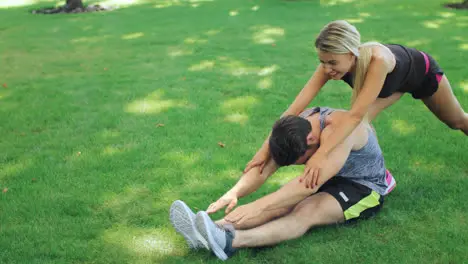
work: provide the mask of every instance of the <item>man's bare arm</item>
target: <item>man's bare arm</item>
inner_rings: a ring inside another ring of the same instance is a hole
[[[211,203],[207,209],[207,213],[213,213],[225,207],[226,207],[225,213],[228,214],[237,204],[238,198],[243,197],[257,190],[266,180],[270,176],[278,169],[278,165],[271,159],[265,166],[262,173],[260,173],[260,168],[258,167],[253,168],[243,175],[233,188],[232,188],[222,196],[215,202]]]
[[[338,173],[344,165],[354,145],[354,133],[341,144],[331,152],[326,164],[323,168],[321,175],[318,181],[318,185],[313,188],[306,188],[304,184],[300,182],[300,176],[294,179],[277,191],[261,198],[254,202],[257,206],[263,210],[273,210],[293,206],[312,194],[316,193],[321,186],[327,181]],[[322,132],[321,141],[326,139],[331,132],[331,130],[325,131]]]
[[[260,168],[256,167],[250,170],[245,174],[241,178],[232,189],[227,192],[233,194],[237,197],[240,198],[248,195],[254,192],[265,182],[267,178],[271,176],[279,167],[275,162],[271,159],[265,166],[262,173],[260,173]]]

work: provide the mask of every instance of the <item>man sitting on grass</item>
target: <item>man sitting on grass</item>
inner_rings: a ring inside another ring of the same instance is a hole
[[[170,210],[170,220],[176,231],[183,236],[191,248],[208,248],[220,259],[226,260],[239,248],[273,245],[283,241],[298,238],[313,226],[350,222],[360,218],[367,218],[376,214],[382,206],[384,197],[395,185],[393,178],[385,168],[383,155],[373,130],[368,123],[362,122],[343,143],[337,146],[329,155],[326,163],[317,179],[304,179],[300,177],[295,178],[275,192],[265,196],[251,203],[240,206],[231,212],[236,205],[238,198],[243,197],[257,190],[279,167],[294,164],[304,164],[318,148],[320,144],[326,142],[333,129],[333,119],[340,120],[340,116],[346,113],[341,110],[317,107],[306,110],[298,116],[285,116],[274,124],[269,142],[272,159],[267,163],[261,173],[259,167],[253,168],[243,175],[234,187],[208,207],[207,211],[200,211],[195,215],[184,202],[178,200],[173,203]],[[208,215],[226,207],[226,217],[214,223]]]

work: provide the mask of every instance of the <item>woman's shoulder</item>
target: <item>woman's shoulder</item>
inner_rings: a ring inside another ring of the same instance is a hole
[[[387,69],[388,73],[392,72],[395,67],[396,63],[396,58],[394,54],[391,50],[390,48],[383,44],[379,43],[375,43],[374,45],[370,45],[366,47],[372,50],[372,52],[371,63],[375,62],[384,63]]]

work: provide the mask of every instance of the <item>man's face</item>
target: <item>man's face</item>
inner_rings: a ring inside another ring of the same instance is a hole
[[[326,73],[331,79],[336,80],[340,80],[347,72],[351,71],[351,70],[354,65],[355,57],[352,53],[344,54],[337,54],[326,52],[317,49],[319,59],[321,63],[321,65],[324,69]]]
[[[310,145],[310,147],[306,152],[305,154],[300,157],[299,158],[294,164],[296,165],[300,165],[305,164],[310,157],[315,153],[318,148],[318,145],[317,145],[313,144],[315,145]]]

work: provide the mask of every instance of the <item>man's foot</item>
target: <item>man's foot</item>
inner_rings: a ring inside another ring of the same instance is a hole
[[[200,234],[197,230],[195,226],[195,215],[190,209],[183,201],[177,200],[171,205],[170,212],[170,219],[171,223],[178,233],[182,235],[185,239],[189,247],[193,249],[204,248],[209,249],[208,243]]]
[[[385,191],[384,195],[386,195],[392,191],[396,185],[396,182],[394,178],[391,173],[387,170],[386,171],[386,181],[388,186],[386,190]]]
[[[220,259],[224,261],[234,254],[236,250],[232,248],[232,244],[234,239],[234,234],[235,230],[232,228],[224,228],[217,225],[212,221],[206,212],[201,211],[197,213],[195,221],[197,229],[200,233],[208,242],[210,248],[215,255]]]

